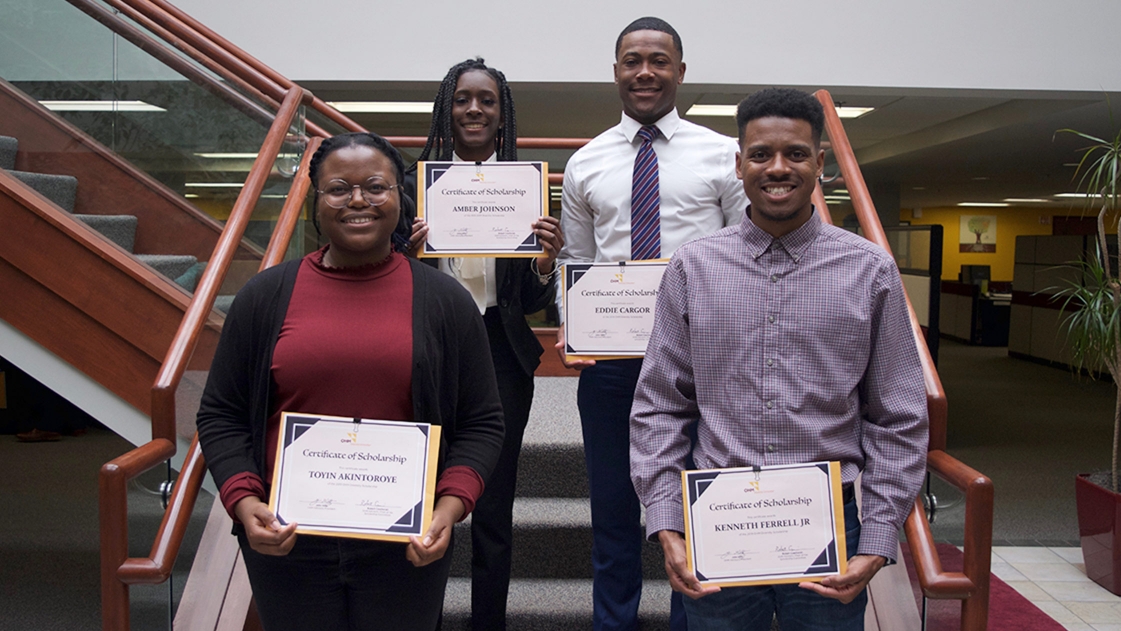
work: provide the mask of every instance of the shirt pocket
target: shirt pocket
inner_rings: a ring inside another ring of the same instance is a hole
[[[827,308],[818,310],[808,310],[796,315],[793,325],[791,354],[795,365],[795,372],[811,391],[821,389],[827,393],[845,395],[851,392],[862,379],[867,366],[870,350],[870,327],[867,317],[862,314],[842,308]]]

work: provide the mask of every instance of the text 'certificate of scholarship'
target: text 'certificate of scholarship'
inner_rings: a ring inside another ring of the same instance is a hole
[[[689,568],[703,584],[730,586],[790,583],[820,580],[825,577],[845,573],[847,565],[839,462],[816,462],[809,464],[682,471],[686,525],[686,543]]]
[[[422,423],[360,419],[283,412],[282,420],[269,506],[282,524],[297,522],[297,533],[407,542],[410,536],[421,536],[430,525],[434,503],[440,427]]]
[[[567,357],[579,359],[605,359],[635,357],[643,357],[653,328],[655,305],[661,279],[668,264],[666,259],[605,263],[571,263],[563,266],[563,295],[565,334],[565,353]]]
[[[541,256],[545,251],[533,229],[533,224],[548,213],[548,164],[544,162],[420,162],[418,168],[418,215],[428,223],[428,234],[419,257],[465,257],[478,256],[512,258]]]

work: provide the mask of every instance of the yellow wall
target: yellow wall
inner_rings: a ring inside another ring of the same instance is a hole
[[[980,208],[953,207],[949,208],[922,208],[920,217],[914,218],[910,209],[901,209],[901,220],[909,222],[913,225],[943,225],[943,247],[942,280],[956,280],[962,265],[990,265],[991,277],[993,281],[1011,281],[1013,276],[1015,240],[1018,235],[1052,235],[1051,217],[1056,216],[1086,216],[1079,208],[1068,211],[1037,207]],[[989,215],[997,217],[996,251],[992,253],[963,253],[959,251],[960,219],[961,215]]]

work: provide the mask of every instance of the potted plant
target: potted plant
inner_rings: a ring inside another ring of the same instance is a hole
[[[1076,264],[1082,273],[1081,282],[1073,282],[1056,294],[1056,299],[1063,300],[1064,326],[1071,350],[1074,369],[1098,372],[1104,367],[1112,377],[1116,395],[1111,471],[1106,474],[1080,474],[1076,479],[1076,498],[1081,545],[1088,577],[1115,594],[1121,595],[1121,489],[1118,484],[1121,431],[1121,282],[1118,256],[1110,253],[1109,241],[1114,238],[1121,247],[1121,224],[1115,216],[1110,219],[1116,224],[1116,234],[1108,234],[1106,227],[1107,213],[1121,207],[1118,203],[1121,180],[1121,130],[1111,141],[1069,129],[1060,132],[1074,134],[1092,144],[1083,149],[1075,177],[1079,179],[1079,189],[1087,195],[1088,204],[1097,211],[1097,235],[1095,251]]]

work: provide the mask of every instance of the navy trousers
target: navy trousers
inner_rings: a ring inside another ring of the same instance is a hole
[[[593,540],[592,558],[593,570],[593,622],[595,631],[633,630],[637,628],[638,610],[642,586],[642,566],[641,557],[645,536],[640,521],[640,505],[630,479],[629,446],[629,420],[632,401],[642,364],[641,359],[603,361],[581,371],[578,389],[578,407],[580,412],[591,501]],[[680,594],[674,593],[671,603],[671,630],[682,631],[686,628]]]

